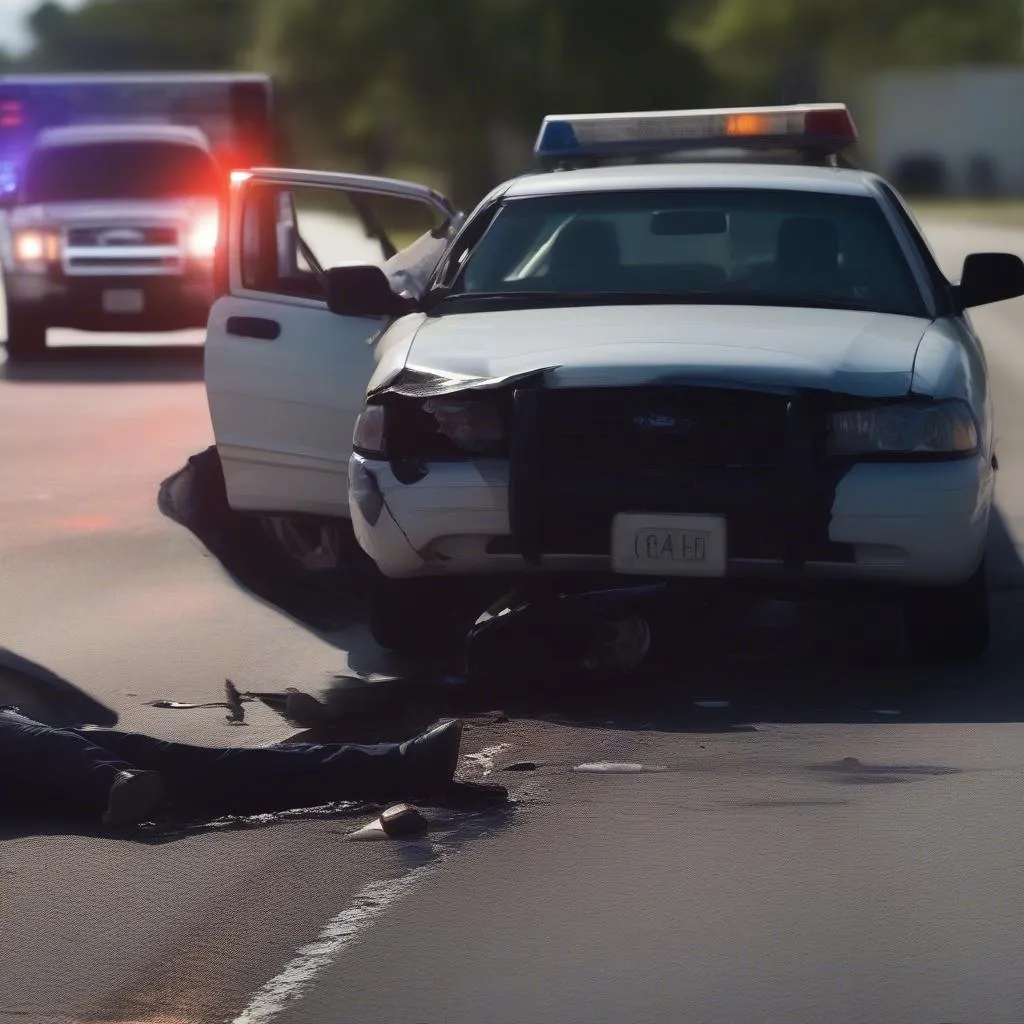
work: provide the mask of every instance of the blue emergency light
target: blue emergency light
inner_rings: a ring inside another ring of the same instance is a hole
[[[544,161],[566,161],[605,157],[609,158],[671,152],[686,149],[711,149],[725,147],[802,149],[835,154],[858,142],[858,134],[846,104],[805,104],[788,106],[646,112],[551,115],[545,117],[534,147],[535,156]]]

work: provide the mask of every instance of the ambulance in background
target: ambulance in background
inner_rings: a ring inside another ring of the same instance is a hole
[[[0,205],[3,209],[0,255],[7,307],[7,358],[29,358],[43,354],[49,327],[135,332],[164,331],[204,327],[214,295],[215,260],[222,209],[233,169],[283,163],[271,78],[259,74],[166,74],[0,76]]]

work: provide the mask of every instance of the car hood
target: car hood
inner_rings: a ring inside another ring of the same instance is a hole
[[[453,314],[424,319],[417,330],[403,332],[406,339],[404,365],[411,370],[494,381],[544,369],[547,387],[631,386],[680,380],[759,387],[812,388],[868,397],[897,397],[910,392],[915,356],[929,319],[847,310],[754,306],[626,305],[510,310]]]
[[[190,220],[198,214],[216,212],[218,208],[217,199],[198,199],[140,200],[111,200],[80,202],[58,202],[17,207],[11,212],[11,224],[14,228],[39,226],[100,223],[105,224],[148,222],[178,222]]]

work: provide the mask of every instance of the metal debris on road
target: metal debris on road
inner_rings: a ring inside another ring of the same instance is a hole
[[[229,723],[241,725],[244,724],[245,711],[241,695],[230,679],[225,679],[225,702],[228,709],[228,714],[226,718]]]

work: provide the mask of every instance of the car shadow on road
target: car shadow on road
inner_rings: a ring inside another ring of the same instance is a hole
[[[76,346],[52,347],[36,359],[13,362],[8,359],[0,364],[0,380],[15,384],[59,383],[64,384],[130,384],[152,382],[200,383],[204,377],[203,347],[194,345],[107,346]]]
[[[321,729],[319,738],[365,740],[406,737],[440,716],[477,714],[500,709],[515,717],[563,721],[572,725],[683,731],[736,731],[767,722],[979,721],[1024,721],[1024,687],[1018,686],[1016,665],[1024,663],[1024,634],[1015,627],[1024,605],[1024,563],[1004,516],[996,508],[991,519],[988,566],[993,605],[993,644],[986,658],[963,666],[913,663],[903,649],[899,606],[888,602],[723,602],[662,626],[650,657],[640,671],[610,678],[552,668],[551,662],[531,661],[515,643],[499,655],[501,671],[467,679],[463,660],[405,661],[383,653],[358,626],[364,619],[372,567],[354,544],[349,560],[338,572],[309,574],[289,566],[256,521],[229,510],[215,448],[195,456],[161,487],[161,510],[191,531],[211,550],[238,585],[345,651],[348,665],[361,679],[344,676],[322,696],[333,707],[334,727]],[[302,680],[287,680],[281,686],[303,688]]]
[[[212,447],[191,457],[187,464],[163,482],[158,493],[158,505],[162,513],[193,533],[220,562],[233,581],[258,599],[330,641],[334,633],[364,618],[371,564],[358,547],[353,536],[349,535],[344,562],[337,571],[315,573],[301,570],[289,560],[264,529],[259,519],[234,512],[228,505],[224,479],[216,449]]]

